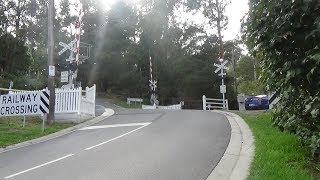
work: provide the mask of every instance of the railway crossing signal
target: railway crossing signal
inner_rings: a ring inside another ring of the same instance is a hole
[[[222,60],[224,59],[220,59],[221,64],[216,64],[215,62],[214,66],[218,68],[214,71],[214,72],[218,74],[218,76],[222,77],[222,83],[220,87],[220,93],[222,93],[223,97],[223,107],[225,110],[226,106],[225,97],[226,89],[226,85],[224,83],[224,76],[227,74],[223,72],[225,71],[223,70],[229,70],[229,68],[225,65],[229,62]]]

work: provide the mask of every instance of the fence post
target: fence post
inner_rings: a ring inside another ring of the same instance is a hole
[[[229,110],[228,101],[228,99],[226,99],[226,110]]]
[[[206,96],[204,94],[202,98],[203,98],[203,110],[206,110]]]
[[[78,98],[78,115],[81,115],[81,108],[82,94],[82,87],[78,87],[78,92],[77,90]]]
[[[96,100],[95,102],[96,98],[96,86],[94,83],[93,88],[93,112],[92,113],[95,117],[95,106]]]

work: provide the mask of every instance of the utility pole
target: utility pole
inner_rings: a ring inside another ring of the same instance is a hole
[[[237,77],[236,66],[236,62],[234,57],[234,53],[235,47],[234,49],[234,45],[233,43],[232,56],[233,67],[234,73],[234,89],[236,94],[237,92]]]
[[[257,81],[257,77],[256,68],[256,62],[255,58],[253,58],[254,72],[254,80]]]
[[[49,73],[48,78],[48,88],[50,92],[49,103],[49,113],[47,118],[48,118],[49,123],[52,123],[54,120],[54,115],[55,95],[54,78],[55,74],[54,57],[53,59],[54,43],[53,30],[54,10],[54,0],[49,0],[48,3],[48,69]]]

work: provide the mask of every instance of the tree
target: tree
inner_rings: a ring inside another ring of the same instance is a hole
[[[0,74],[2,81],[0,83],[3,87],[8,85],[10,80],[14,80],[16,75],[17,76],[21,76],[21,74],[25,74],[28,72],[30,63],[31,63],[30,58],[28,54],[28,48],[25,46],[23,41],[17,38],[10,34],[5,34],[1,36],[0,37]]]
[[[219,54],[219,58],[224,58],[223,37],[222,32],[226,27],[228,23],[228,18],[225,14],[225,12],[227,5],[231,2],[228,0],[195,0],[197,1],[191,0],[187,0],[187,4],[186,2],[187,7],[191,10],[203,8],[203,15],[207,18],[209,19],[209,24],[214,28],[216,28],[219,40],[220,49]]]
[[[10,34],[5,34],[0,37],[0,53],[1,75],[4,73],[15,74],[20,72],[27,71],[30,64],[30,58],[27,53],[27,49],[28,50],[26,46],[24,46],[24,42],[22,41]]]
[[[256,59],[249,56],[242,56],[237,64],[236,71],[237,75],[238,93],[251,94],[251,95],[264,94],[265,92],[265,85],[256,77],[260,75],[260,68],[259,64]]]
[[[318,25],[320,22],[319,16],[320,8],[320,3],[316,0],[304,1],[300,0],[290,1],[279,1],[273,0],[269,1],[255,0],[250,0],[250,9],[244,30],[247,43],[253,54],[262,57],[262,75],[270,90],[279,94],[280,100],[275,109],[275,113],[273,119],[274,125],[278,126],[281,130],[285,130],[297,134],[305,144],[310,146],[313,154],[320,154],[320,125],[320,96],[319,92],[320,84],[320,51],[319,47],[320,29]]]

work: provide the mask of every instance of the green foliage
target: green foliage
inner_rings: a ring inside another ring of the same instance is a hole
[[[264,89],[265,89],[263,85],[262,85],[260,81],[256,81],[252,80],[253,81],[243,81],[238,84],[238,92],[241,93],[252,95],[256,95],[263,94],[265,93]]]
[[[213,62],[218,63],[219,53],[219,38],[215,35],[210,36],[204,33],[203,29],[194,25],[182,24],[177,23],[173,12],[174,8],[179,7],[182,3],[177,0],[157,0],[153,3],[148,1],[142,3],[140,8],[136,8],[127,3],[121,2],[115,3],[108,12],[102,12],[92,3],[86,4],[92,6],[92,11],[88,11],[84,18],[84,26],[85,32],[81,41],[92,42],[95,47],[93,53],[94,63],[87,62],[80,66],[80,78],[86,84],[97,83],[99,91],[117,92],[126,96],[148,98],[149,94],[148,82],[150,77],[149,64],[149,58],[151,57],[153,65],[153,76],[158,82],[158,89],[159,99],[161,104],[173,104],[185,99],[199,100],[204,93],[211,97],[220,97],[219,86],[221,80],[217,75],[213,74]],[[240,57],[241,51],[238,45],[231,42],[226,42],[225,50],[226,49],[225,59],[231,62],[232,50],[234,50],[235,58]],[[228,86],[230,89],[228,96],[229,100],[234,99],[233,77],[229,77]],[[213,13],[209,16],[207,18],[213,18]],[[98,33],[91,33],[93,31]]]
[[[316,179],[316,177],[312,176],[311,172],[313,168],[307,169],[306,166],[312,163],[308,161],[308,148],[302,145],[298,138],[292,134],[279,132],[276,128],[272,127],[272,115],[269,113],[256,114],[252,114],[249,111],[248,114],[241,114],[241,115],[249,126],[252,131],[255,138],[255,155],[252,163],[250,169],[250,174],[247,180],[255,180],[286,179],[303,180]],[[319,169],[315,172],[319,173]]]
[[[1,117],[0,120],[0,148],[1,148],[14,144],[23,142],[29,140],[33,139],[50,134],[61,130],[72,126],[72,124],[60,123],[56,123],[51,125],[47,125],[45,126],[45,130],[42,134],[41,125],[42,127],[42,120],[38,117],[34,117],[28,116],[30,117],[26,117],[26,125],[27,126],[23,127],[23,117]]]
[[[262,73],[265,81],[268,85],[270,91],[277,91],[281,99],[277,105],[273,120],[275,125],[282,129],[297,134],[303,142],[311,147],[312,154],[320,154],[320,116],[319,112],[320,106],[320,96],[319,92],[320,86],[320,51],[319,47],[320,31],[320,20],[319,16],[320,10],[320,4],[317,0],[301,1],[303,0],[287,1],[281,1],[273,0],[269,1],[257,0],[250,0],[250,9],[245,30],[248,45],[254,54],[258,54],[263,57],[262,61],[263,67]]]
[[[139,97],[147,99],[150,95],[149,80],[150,76],[149,61],[150,57],[153,64],[153,76],[158,82],[158,93],[161,104],[173,104],[185,99],[194,100],[200,100],[203,94],[212,97],[220,98],[219,87],[221,80],[213,71],[213,63],[217,63],[224,43],[225,54],[224,58],[232,65],[232,54],[237,60],[241,54],[238,42],[222,42],[222,32],[228,22],[225,13],[226,5],[230,2],[226,0],[210,0],[190,2],[179,0],[165,0],[141,1],[136,4],[125,1],[117,1],[107,10],[101,7],[102,2],[91,0],[81,0],[74,3],[66,0],[62,0],[56,3],[57,9],[54,24],[54,34],[56,47],[54,58],[58,75],[60,71],[67,70],[68,62],[64,61],[69,57],[69,51],[58,57],[57,53],[61,48],[57,42],[70,42],[74,37],[74,23],[76,19],[73,10],[82,8],[83,15],[81,41],[92,45],[91,58],[82,63],[79,68],[77,80],[82,82],[83,86],[97,84],[98,91],[115,92],[127,97]],[[1,86],[7,87],[10,81],[14,81],[14,88],[21,89],[40,89],[46,86],[47,67],[47,0],[29,0],[23,1],[5,0],[0,5],[0,35],[8,34],[21,43],[21,51],[28,49],[28,59],[18,58],[11,60],[22,68],[18,72],[14,66],[7,66],[16,71],[9,70],[0,77]],[[177,9],[183,9],[187,11],[202,12],[211,27],[217,29],[217,35],[209,35],[204,28],[187,21],[182,23],[176,12]],[[228,75],[226,80],[228,91],[227,97],[230,102],[235,99],[235,76]],[[6,48],[0,45],[0,51],[8,52]],[[59,82],[59,75],[55,82]],[[21,52],[18,57],[23,57]],[[56,83],[58,87],[61,83]]]
[[[244,56],[242,57],[241,57],[237,64],[236,71],[238,76],[239,82],[244,81],[251,81],[255,80],[254,69],[254,59],[249,57],[250,56]]]
[[[10,34],[5,34],[1,36],[0,37],[0,66],[1,70],[0,74],[7,73],[12,74],[16,74],[28,70],[28,67],[30,63],[30,58],[28,54],[27,53],[27,47],[25,46],[23,41],[17,38]]]
[[[260,94],[264,94],[265,92],[265,87],[263,83],[258,79],[260,72],[260,64],[255,59],[248,56],[244,56],[242,57],[241,57],[237,64],[236,70],[237,76],[238,89],[238,93],[250,94],[255,95]]]

